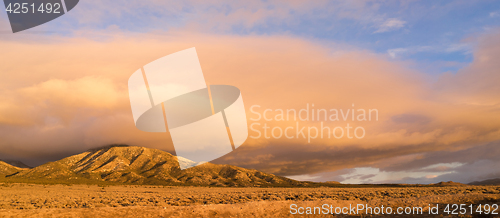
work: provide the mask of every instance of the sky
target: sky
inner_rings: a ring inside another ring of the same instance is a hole
[[[119,2],[83,0],[67,14],[43,25],[15,34],[11,32],[6,13],[0,13],[0,158],[20,160],[33,166],[108,144],[119,143],[156,148],[172,152],[174,148],[166,134],[141,132],[135,128],[128,98],[127,83],[129,76],[142,66],[160,57],[191,47],[196,48],[207,83],[233,85],[241,90],[249,125],[286,128],[290,126],[321,127],[321,120],[299,121],[257,120],[256,112],[261,114],[269,108],[268,117],[275,117],[280,110],[312,108],[329,110],[378,109],[378,120],[364,121],[355,120],[323,121],[324,125],[331,127],[351,125],[365,128],[364,138],[331,138],[301,139],[251,137],[237,150],[212,162],[251,168],[300,180],[321,181],[339,181],[345,183],[433,183],[443,181],[469,182],[500,177],[500,87],[500,61],[500,3],[496,1],[262,1],[243,2],[223,1],[131,1]],[[250,130],[250,136],[255,136],[257,132]]]

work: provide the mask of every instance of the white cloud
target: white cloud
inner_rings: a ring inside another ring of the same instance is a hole
[[[462,43],[458,44],[452,44],[448,46],[445,50],[446,52],[450,53],[454,52],[458,52],[463,51],[461,52],[471,53],[472,51],[472,46],[469,44]]]
[[[351,172],[342,175],[340,176],[344,179],[339,182],[346,184],[353,184],[374,183],[378,184],[383,183],[431,183],[440,182],[437,180],[431,180],[445,174],[456,173],[455,170],[457,168],[464,165],[463,163],[455,162],[453,163],[443,163],[435,164],[424,167],[418,169],[407,171],[384,171],[374,167],[362,167],[356,168]],[[314,175],[308,175],[313,178],[317,176]]]
[[[315,179],[320,178],[320,176],[302,175],[297,175],[295,176],[285,176],[288,178],[300,181],[313,181]]]
[[[383,23],[379,26],[378,30],[373,33],[381,33],[396,30],[401,28],[405,26],[406,22],[395,18],[391,18],[389,19],[388,19]]]
[[[492,12],[488,15],[492,18],[497,17],[500,17],[500,12],[498,11],[494,12]]]
[[[443,45],[435,46],[415,46],[403,48],[399,48],[389,49],[387,51],[388,55],[393,59],[401,56],[405,54],[413,54],[421,52],[447,53],[460,52],[464,52],[462,53],[468,54],[472,53],[472,44],[460,43],[458,44]]]
[[[397,58],[395,57],[402,55],[400,54],[406,53],[413,54],[419,52],[424,52],[435,51],[436,49],[435,47],[429,46],[413,46],[415,47],[399,48],[391,49],[387,50],[388,53],[391,58]]]
[[[409,50],[405,48],[397,48],[395,49],[390,49],[387,51],[390,57],[393,58],[395,58],[399,55],[397,54],[403,53]]]

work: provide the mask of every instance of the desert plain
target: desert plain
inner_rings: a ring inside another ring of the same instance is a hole
[[[440,209],[439,215],[429,215],[426,208],[430,204],[434,205],[457,204],[477,205],[482,204],[500,204],[500,186],[445,185],[441,186],[401,186],[391,187],[387,186],[347,187],[320,187],[290,188],[270,187],[266,188],[252,187],[193,187],[138,185],[117,185],[51,184],[1,183],[0,188],[0,217],[302,217],[311,215],[292,214],[290,205],[294,204],[298,207],[320,207],[324,204],[333,205],[337,207],[349,207],[349,205],[365,204],[374,207],[382,205],[386,207],[423,207],[423,214],[415,215],[370,215],[362,213],[348,216],[340,214],[316,214],[311,217],[495,217],[499,215],[472,214],[460,215],[447,215]]]

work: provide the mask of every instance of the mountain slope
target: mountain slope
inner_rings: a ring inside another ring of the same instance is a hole
[[[469,183],[471,185],[500,185],[500,178],[495,178],[497,179],[490,179],[481,181],[477,181]]]
[[[159,150],[140,147],[126,146],[114,146],[105,148],[89,151],[62,159],[58,161],[47,163],[31,169],[5,169],[6,174],[11,179],[21,179],[34,181],[39,180],[46,180],[94,182],[112,182],[130,184],[152,184],[175,185],[187,185],[247,187],[259,186],[308,186],[314,183],[309,182],[301,182],[286,178],[253,170],[227,165],[220,165],[207,163],[184,170],[180,170],[176,157],[166,152]]]
[[[438,183],[432,184],[429,185],[438,186],[464,186],[465,184],[460,183],[451,181],[445,182],[443,181]]]
[[[11,175],[19,172],[25,170],[22,168],[18,168],[20,167],[13,166],[3,161],[0,161],[0,177],[3,177]]]
[[[10,165],[20,168],[33,168],[29,166],[20,161],[14,160],[1,160],[0,158],[0,161],[2,161]]]

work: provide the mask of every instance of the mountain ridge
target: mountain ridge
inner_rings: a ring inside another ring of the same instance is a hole
[[[0,179],[3,175],[4,180],[15,181],[27,180],[32,181],[40,181],[101,183],[140,184],[208,186],[226,187],[264,187],[310,186],[316,183],[298,181],[254,170],[228,165],[222,165],[207,163],[184,170],[180,170],[177,158],[169,153],[161,150],[141,147],[121,145],[113,145],[96,149],[92,149],[85,152],[67,157],[57,161],[46,163],[30,169],[16,167],[0,161]]]
[[[495,178],[494,179],[490,179],[479,181],[475,181],[467,184],[472,185],[500,185],[500,178]]]
[[[6,160],[0,159],[0,161],[1,161],[10,165],[13,166],[20,168],[32,168],[32,167],[27,165],[24,163],[20,161],[14,160]]]
[[[9,182],[63,184],[83,183],[88,184],[160,185],[179,186],[203,186],[226,187],[308,187],[329,186],[333,187],[356,186],[367,186],[365,185],[350,185],[332,181],[319,183],[306,181],[298,181],[284,177],[266,173],[252,169],[247,169],[235,166],[206,163],[184,170],[180,170],[177,157],[167,152],[156,149],[124,145],[109,145],[102,147],[88,150],[82,153],[70,156],[57,161],[47,163],[31,168],[25,168],[11,165],[7,162],[0,160],[0,182]],[[452,186],[475,185],[500,185],[500,179],[493,179],[466,184],[456,183],[451,181],[425,185],[391,184],[385,184],[385,186]],[[182,162],[191,160],[180,157]]]
[[[17,167],[0,160],[0,176],[3,175],[8,175],[13,174],[22,170],[22,168]]]

